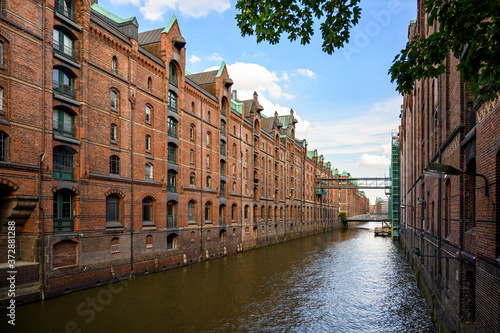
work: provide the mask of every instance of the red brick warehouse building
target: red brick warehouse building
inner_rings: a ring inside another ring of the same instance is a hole
[[[164,28],[139,33],[136,18],[122,19],[90,0],[1,1],[0,22],[0,202],[1,248],[8,248],[7,223],[14,220],[16,228],[17,293],[20,301],[55,295],[238,252],[339,227],[339,192],[335,190],[324,193],[315,190],[316,178],[334,177],[338,172],[315,151],[307,151],[307,141],[295,138],[295,115],[265,117],[256,92],[251,100],[239,100],[224,62],[217,71],[192,74],[185,69],[186,44],[175,15]],[[0,255],[0,298],[5,306],[6,294],[7,254],[4,250]],[[357,211],[365,206],[364,197],[354,190],[349,201]]]
[[[423,293],[442,332],[500,332],[500,217],[500,193],[498,185],[500,181],[500,104],[498,100],[484,103],[480,98],[476,99],[468,92],[468,83],[463,81],[457,67],[468,53],[465,45],[462,58],[458,59],[450,54],[445,61],[446,72],[437,78],[417,81],[411,94],[405,95],[401,118],[400,139],[402,226],[401,239],[406,248],[409,259]],[[417,19],[409,25],[409,39],[434,33],[437,25],[428,26],[423,0],[418,2]],[[423,172],[428,162],[447,165],[463,171],[459,175],[449,174],[444,178],[427,177]],[[419,248],[421,256],[417,255],[411,248]],[[488,192],[483,175],[488,182]]]

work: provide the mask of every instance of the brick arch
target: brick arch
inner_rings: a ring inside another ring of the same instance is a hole
[[[125,196],[125,195],[121,190],[117,189],[111,189],[104,193],[104,196],[107,197],[112,194],[117,195],[123,199]]]
[[[70,188],[71,187],[60,187],[60,185],[55,185],[57,186],[52,187],[51,191],[53,192],[51,193],[55,193],[61,190],[65,190],[73,192],[74,195],[79,195],[80,192],[78,188],[74,185]]]
[[[146,198],[151,198],[155,201],[157,201],[157,200],[156,196],[151,193],[146,193],[142,198],[143,201]]]
[[[0,178],[0,185],[5,185],[11,188],[13,192],[14,191],[17,191],[19,188],[19,186],[13,182],[9,180],[4,178]]]

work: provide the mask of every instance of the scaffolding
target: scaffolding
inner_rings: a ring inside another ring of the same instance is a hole
[[[389,211],[391,222],[391,233],[393,239],[398,239],[400,231],[400,172],[399,143],[399,139],[397,131],[393,129],[392,134],[392,143],[390,176],[391,180],[390,203],[390,207]]]

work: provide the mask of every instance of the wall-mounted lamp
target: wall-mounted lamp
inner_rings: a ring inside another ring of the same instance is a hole
[[[482,177],[485,182],[485,196],[489,196],[489,185],[486,176],[477,173],[467,172],[462,171],[449,165],[431,162],[426,164],[423,170],[423,173],[428,176],[436,178],[444,178],[448,175],[458,175],[463,174]]]

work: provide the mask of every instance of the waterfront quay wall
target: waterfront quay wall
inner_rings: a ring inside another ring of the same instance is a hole
[[[98,237],[82,234],[78,240],[81,247],[80,263],[71,267],[66,267],[52,271],[42,294],[41,289],[41,282],[38,278],[39,264],[24,265],[17,268],[16,288],[19,295],[16,300],[17,305],[57,296],[76,291],[116,282],[218,258],[295,239],[329,231],[341,227],[340,220],[326,220],[311,222],[268,222],[256,223],[252,228],[250,239],[240,237],[246,232],[240,225],[232,225],[222,229],[218,226],[212,226],[184,228],[178,231],[179,248],[168,249],[166,245],[169,231],[150,231],[133,233],[125,232],[119,235],[119,246],[111,253],[108,247],[104,248],[101,244],[108,244],[116,235],[99,235]],[[148,248],[144,240],[152,234],[158,243]],[[8,269],[1,268],[0,275],[2,282],[6,281]],[[5,298],[0,301],[0,309],[8,307],[9,299]],[[221,239],[221,230],[230,230],[225,239]],[[203,237],[191,239],[192,231]],[[44,243],[52,244],[54,240],[49,236]],[[2,285],[4,293],[8,286]]]

